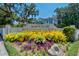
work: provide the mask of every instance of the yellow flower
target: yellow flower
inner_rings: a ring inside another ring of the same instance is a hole
[[[28,40],[30,39],[31,40],[35,39],[36,40],[37,39],[38,42],[37,36],[40,39],[44,41],[45,39],[50,39],[50,40],[53,40],[54,42],[59,43],[59,42],[66,42],[67,39],[65,35],[62,31],[58,31],[59,30],[43,31],[43,30],[39,30],[37,31],[36,29],[35,31],[30,31],[29,29],[28,31],[19,32],[15,34],[15,33],[11,33],[6,35],[6,40],[8,40],[8,41],[13,41],[13,40],[23,41],[24,40],[24,38],[27,38]],[[44,38],[45,38],[45,39]],[[44,40],[43,39],[44,39]],[[40,42],[40,41],[39,42]]]

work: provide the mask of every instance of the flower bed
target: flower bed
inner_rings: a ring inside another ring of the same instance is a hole
[[[13,45],[21,54],[21,56],[23,52],[24,54],[22,55],[40,55],[38,56],[43,55],[50,55],[48,53],[48,49],[50,49],[53,44],[56,43],[66,43],[67,41],[67,39],[65,35],[62,31],[54,30],[52,31],[26,31],[15,33],[11,33],[7,35],[6,36],[5,42],[8,41],[12,44],[10,45]]]
[[[11,33],[7,35],[6,36],[6,41],[11,41],[11,42],[15,41],[19,41],[22,42],[26,40],[33,41],[37,43],[43,43],[47,40],[52,40],[57,43],[63,43],[64,42],[65,44],[67,39],[65,35],[62,31],[52,30],[54,31],[25,31],[17,33]]]

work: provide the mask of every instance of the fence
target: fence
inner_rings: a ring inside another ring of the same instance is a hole
[[[56,28],[53,24],[28,24],[24,27],[20,27],[16,28],[15,27],[7,26],[4,28],[0,28],[0,32],[3,36],[4,40],[5,39],[5,35],[11,33],[15,33],[20,32],[26,30],[64,30],[60,28]],[[77,29],[75,33],[75,39],[78,39],[79,37],[79,29]]]
[[[13,32],[16,32],[14,33],[19,32],[25,30],[55,30],[53,29],[57,30],[55,29],[59,30],[57,29],[61,30],[61,29],[56,27],[52,24],[28,24],[24,27],[16,27],[18,28],[12,27],[6,27],[4,28],[6,32],[6,34]]]
[[[4,39],[5,37],[4,36],[7,34],[11,33],[15,33],[20,32],[26,30],[56,30],[57,29],[58,30],[58,28],[55,27],[53,24],[28,24],[24,27],[20,27],[14,28],[16,27],[11,27],[10,25],[6,25],[5,28],[0,28],[0,32],[2,33],[3,37]]]

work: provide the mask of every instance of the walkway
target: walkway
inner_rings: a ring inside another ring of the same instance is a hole
[[[5,48],[3,41],[0,39],[0,56],[8,56],[8,54]]]
[[[78,48],[78,52],[77,56],[79,56],[79,50]]]

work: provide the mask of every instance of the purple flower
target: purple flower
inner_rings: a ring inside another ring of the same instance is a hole
[[[27,45],[26,45],[23,47],[25,51],[26,48],[27,50]]]
[[[32,44],[30,43],[28,43],[27,48],[27,49],[31,49]]]
[[[23,43],[21,42],[15,41],[15,44],[20,45]]]

